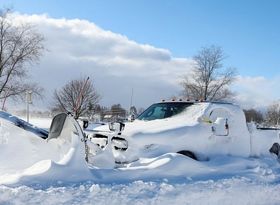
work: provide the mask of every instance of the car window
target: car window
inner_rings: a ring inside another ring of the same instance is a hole
[[[192,105],[192,103],[174,102],[171,103],[160,103],[154,104],[152,105],[141,114],[139,115],[137,119],[142,120],[149,120],[162,119],[170,117],[175,115],[181,112],[187,107],[191,105]]]

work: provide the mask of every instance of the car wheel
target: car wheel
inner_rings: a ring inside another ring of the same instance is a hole
[[[183,150],[178,152],[176,153],[178,153],[191,158],[195,160],[198,160],[196,156],[193,152],[187,150]]]

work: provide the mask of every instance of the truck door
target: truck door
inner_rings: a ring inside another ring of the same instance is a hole
[[[230,122],[231,115],[227,110],[220,108],[215,108],[217,109],[213,109],[210,113],[209,118],[211,120],[212,124],[212,131],[214,135],[219,136],[228,136],[230,131],[230,125],[229,120]]]

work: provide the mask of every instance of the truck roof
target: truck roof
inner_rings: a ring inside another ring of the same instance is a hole
[[[184,100],[178,99],[180,100],[163,100],[160,102],[155,103],[153,104],[166,103],[187,103],[191,104],[200,103],[204,103],[219,104],[228,104],[232,105],[234,103],[222,101],[208,101],[192,100]]]

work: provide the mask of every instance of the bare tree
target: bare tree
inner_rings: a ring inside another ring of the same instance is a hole
[[[73,113],[76,118],[87,113],[90,108],[98,103],[100,98],[99,94],[98,94],[93,85],[93,82],[88,78],[80,78],[82,79],[72,80],[64,86],[59,90],[55,90],[54,95],[54,103],[53,110],[59,111],[62,112],[69,112]]]
[[[197,55],[194,56],[193,59],[195,63],[194,66],[193,73],[186,76],[184,78],[182,85],[184,89],[184,95],[189,98],[195,99],[210,100],[208,101],[217,100],[222,100],[230,98],[234,95],[233,94],[228,87],[233,81],[236,73],[235,69],[231,68],[224,69],[222,62],[225,58],[224,51],[220,48],[222,47],[212,46],[209,47],[205,47],[200,50]]]
[[[31,84],[27,82],[26,83],[27,73],[28,75],[26,65],[31,64],[38,61],[44,49],[43,44],[44,39],[42,35],[36,32],[34,27],[28,24],[15,25],[9,17],[11,10],[7,9],[0,11],[0,98],[5,100],[10,97],[22,97],[25,93],[25,91],[30,90],[39,95],[42,90],[37,84]]]
[[[268,107],[266,114],[265,120],[267,124],[267,125],[272,126],[276,126],[276,125],[278,126],[280,122],[280,104],[277,102],[274,103]]]

